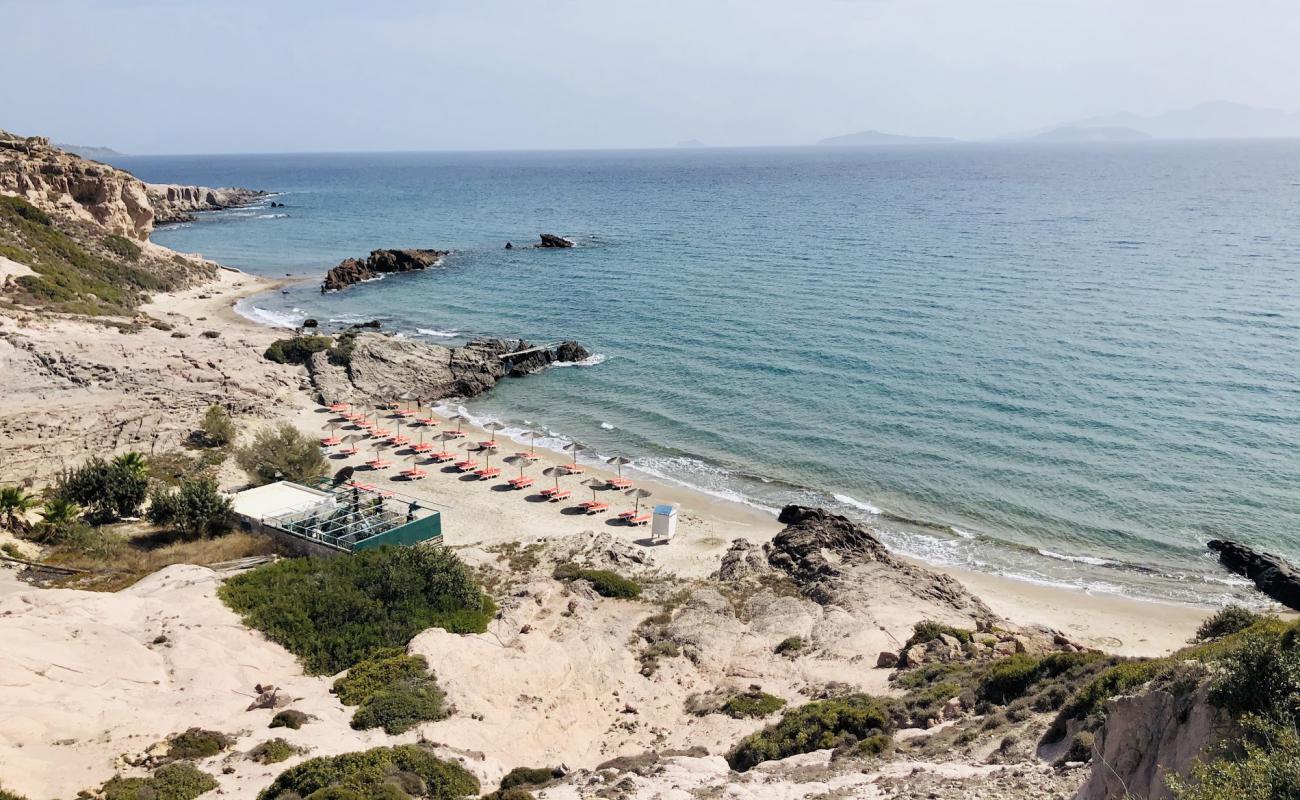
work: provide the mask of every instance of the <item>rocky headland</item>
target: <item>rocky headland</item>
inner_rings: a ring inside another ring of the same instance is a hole
[[[195,212],[215,211],[245,206],[257,202],[268,195],[265,191],[240,188],[215,188],[169,184],[146,184],[146,191],[155,214],[154,224],[167,224],[194,220]]]
[[[375,249],[365,259],[353,258],[345,259],[327,273],[321,285],[321,292],[337,291],[358,283],[388,274],[420,271],[439,264],[450,251],[431,249]]]
[[[1212,540],[1206,544],[1210,550],[1217,552],[1221,564],[1228,569],[1255,582],[1258,589],[1271,598],[1293,610],[1300,611],[1300,570],[1278,555],[1261,551],[1237,542],[1222,540]]]

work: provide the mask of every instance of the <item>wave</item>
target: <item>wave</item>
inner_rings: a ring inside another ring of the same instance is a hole
[[[847,495],[841,494],[833,494],[834,499],[839,502],[866,512],[874,516],[879,516],[882,512],[880,508]]]
[[[598,353],[590,355],[588,358],[578,361],[558,361],[548,365],[552,368],[571,367],[591,367],[603,363],[607,360],[607,356],[603,354]]]
[[[460,335],[460,332],[453,330],[448,331],[426,328],[417,328],[416,332],[422,335],[439,338],[453,338]]]
[[[235,304],[234,309],[238,314],[256,323],[281,328],[299,328],[307,316],[301,313],[299,309],[295,308],[292,313],[266,309],[252,304],[241,301]]]
[[[265,214],[256,215],[258,219],[274,219],[285,218],[289,217],[289,214],[285,213],[269,213]]]
[[[610,423],[606,422],[600,422],[600,428],[604,430],[616,430],[616,426]]]
[[[1037,553],[1042,556],[1052,559],[1075,563],[1080,563],[1095,566],[1105,566],[1116,565],[1117,562],[1097,557],[1087,556],[1077,556],[1062,554],[1040,548],[1038,548]]]

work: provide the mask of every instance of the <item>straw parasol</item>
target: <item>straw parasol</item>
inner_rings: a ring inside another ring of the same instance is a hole
[[[529,459],[520,455],[512,455],[503,458],[503,462],[519,467],[519,478],[522,480],[524,476],[524,469],[532,463]]]
[[[628,464],[632,463],[631,459],[621,456],[615,456],[606,460],[607,464],[615,466],[617,470],[618,477],[622,478],[621,470],[622,466]]]
[[[526,457],[530,460],[536,460],[540,457],[536,453],[536,441],[544,435],[540,432],[535,430],[526,430],[521,432],[521,436],[527,437],[529,441],[529,447],[528,452],[516,454]]]
[[[573,471],[577,471],[577,454],[588,449],[586,446],[576,442],[572,442],[564,446],[564,450],[571,452],[573,457],[572,462]]]
[[[364,441],[365,437],[359,434],[351,434],[344,437],[342,441],[347,446],[339,452],[346,455],[356,455],[357,451],[356,443]]]
[[[462,433],[462,424],[469,419],[466,415],[458,414],[460,413],[450,416],[450,419],[456,421],[457,425],[456,429],[456,433]]]
[[[593,503],[598,502],[596,498],[596,492],[605,489],[607,485],[605,480],[598,478],[589,478],[582,481],[581,483],[589,487],[592,491]]]
[[[568,474],[568,471],[562,466],[552,466],[544,469],[542,474],[555,478],[555,489],[557,493],[560,489],[559,478]]]
[[[625,496],[630,496],[634,498],[634,507],[632,516],[635,517],[639,509],[639,500],[651,497],[652,493],[646,489],[640,488],[634,488],[625,492]]]

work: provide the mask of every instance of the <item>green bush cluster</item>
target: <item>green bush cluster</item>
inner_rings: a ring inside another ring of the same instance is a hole
[[[296,336],[288,339],[280,339],[273,342],[264,353],[264,357],[274,362],[284,364],[306,364],[312,354],[330,349],[334,342],[329,336]]]
[[[1244,721],[1245,736],[1240,753],[1195,763],[1187,777],[1169,776],[1167,782],[1177,800],[1293,800],[1300,797],[1300,737],[1295,726],[1248,717]]]
[[[208,538],[228,532],[234,526],[234,512],[231,500],[221,493],[215,480],[206,476],[193,479],[184,479],[177,488],[157,487],[151,492],[148,513],[148,519],[156,525],[173,527],[196,538]]]
[[[172,737],[168,741],[167,758],[171,760],[191,760],[212,757],[227,749],[232,743],[232,738],[219,732],[194,727]]]
[[[630,599],[639,597],[643,588],[638,583],[611,571],[582,568],[575,564],[567,563],[557,566],[553,573],[554,579],[567,582],[580,579],[590,582],[597,593],[605,597]]]
[[[410,656],[398,648],[379,651],[350,668],[347,675],[336,680],[332,689],[344,705],[358,706],[351,723],[354,730],[381,727],[390,735],[402,734],[422,722],[441,719],[446,716],[445,699],[428,667],[426,659],[421,655]]]
[[[803,753],[855,744],[877,736],[890,736],[893,725],[885,706],[877,699],[868,695],[857,694],[843,697],[812,702],[787,711],[779,722],[743,739],[727,757],[728,764],[737,771],[745,771],[765,761],[779,759]]]
[[[310,720],[309,716],[304,712],[294,709],[285,709],[275,714],[269,725],[270,728],[276,728],[285,727],[294,730],[298,730]]]
[[[439,759],[427,749],[417,745],[405,745],[394,747],[383,747],[335,756],[310,759],[283,772],[259,796],[259,800],[327,800],[331,798],[351,800],[401,799],[411,797],[447,800],[477,795],[480,789],[478,779],[457,764]]]
[[[906,651],[915,645],[924,644],[937,639],[944,635],[951,636],[963,644],[969,643],[972,639],[973,632],[931,620],[925,620],[915,623],[912,634],[901,649],[901,666],[906,666]]]
[[[6,256],[30,266],[36,274],[17,277],[20,302],[71,313],[127,315],[151,292],[175,288],[177,280],[135,265],[140,255],[138,245],[121,237],[100,237],[98,245],[92,244],[90,250],[56,227],[53,219],[21,198],[0,196],[0,246]],[[102,255],[90,251],[102,248]]]
[[[224,447],[234,442],[236,435],[235,427],[228,411],[220,405],[214,403],[206,411],[203,419],[198,430],[194,431],[190,438],[193,444],[203,447]]]
[[[301,750],[282,738],[274,738],[261,743],[249,751],[248,755],[250,759],[266,765],[280,763],[297,754]]]
[[[17,794],[4,789],[3,786],[0,786],[0,800],[26,800],[28,799]]]
[[[802,651],[805,645],[804,640],[798,636],[791,636],[778,643],[774,649],[774,653],[778,655],[795,655]]]
[[[63,471],[57,478],[53,496],[79,505],[91,520],[101,522],[137,515],[144,503],[148,492],[148,467],[144,457],[137,453],[126,453],[109,461],[99,457],[93,457],[80,466]]]
[[[1025,696],[1034,685],[1047,678],[1052,678],[1102,660],[1104,655],[1086,652],[1057,652],[1042,656],[1019,654],[998,660],[992,663],[981,679],[976,689],[977,700],[1001,704],[1006,704],[1017,698]]]
[[[786,705],[786,700],[761,691],[750,691],[727,698],[720,709],[722,713],[735,719],[750,718],[760,718],[769,716],[782,708]]]
[[[517,767],[506,774],[500,782],[499,789],[504,791],[521,787],[532,787],[543,786],[555,778],[555,771],[550,768],[539,768]]]
[[[1240,605],[1228,605],[1204,621],[1199,627],[1195,636],[1195,641],[1204,641],[1218,638],[1235,633],[1250,627],[1261,620],[1261,616]]]
[[[319,442],[301,432],[291,424],[284,423],[275,428],[266,428],[259,431],[252,442],[236,451],[236,461],[254,483],[260,485],[282,480],[310,484],[322,479],[329,472],[329,465],[319,446]]]
[[[468,569],[449,551],[436,547],[398,547],[362,551],[345,558],[296,558],[267,564],[227,580],[219,590],[220,597],[251,626],[296,654],[311,674],[335,674],[383,649],[404,646],[416,633],[434,626],[456,633],[482,633],[496,612],[493,602],[483,594]]]
[[[115,776],[104,784],[99,791],[102,800],[191,800],[216,788],[219,784],[214,777],[187,763],[174,763],[159,767],[148,778]]]

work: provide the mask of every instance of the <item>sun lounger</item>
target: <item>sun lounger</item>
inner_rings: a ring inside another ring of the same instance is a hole
[[[522,489],[530,487],[535,483],[535,479],[531,477],[523,477],[521,478],[510,479],[509,484],[515,489]]]
[[[411,450],[417,453],[425,453],[431,451],[434,447],[433,443],[425,442],[420,442],[412,445]]]
[[[572,496],[572,491],[566,489],[551,493],[549,498],[551,502],[558,502],[567,499]]]
[[[475,474],[480,480],[485,480],[497,477],[501,474],[501,469],[497,467],[491,467],[482,469],[476,471]]]
[[[425,478],[429,474],[425,470],[417,468],[413,468],[402,471],[401,475],[409,480],[416,480]]]
[[[388,469],[391,465],[390,461],[383,459],[375,459],[367,462],[367,466],[372,470],[379,470]]]
[[[320,443],[322,447],[332,447],[341,444],[341,440],[336,436],[321,438]]]
[[[418,424],[429,427],[435,426],[438,424],[438,420],[432,417],[422,417],[415,420],[415,423]]]
[[[354,444],[350,446],[339,450],[338,453],[342,455],[349,456],[353,456],[358,454],[359,450]]]
[[[525,459],[529,461],[536,461],[540,459],[540,455],[535,453],[525,452],[521,452],[513,454],[518,457]]]
[[[635,516],[622,517],[627,524],[634,526],[647,524],[651,521],[652,516],[648,514],[643,514]]]
[[[462,438],[466,436],[466,433],[463,431],[454,430],[450,430],[445,432],[448,436],[455,438]]]
[[[633,480],[626,478],[617,477],[611,478],[606,482],[608,486],[615,489],[625,489],[630,488],[633,484]]]
[[[441,463],[453,460],[455,457],[454,453],[444,451],[429,454],[429,459],[436,463]]]
[[[410,443],[410,438],[404,435],[392,436],[388,441],[392,446],[402,446]]]
[[[456,462],[454,466],[462,472],[472,471],[478,469],[480,463],[475,460],[470,459]]]
[[[334,403],[329,406],[329,410],[334,413],[344,413],[349,409],[348,404],[339,402],[341,403]]]
[[[372,438],[385,439],[392,437],[392,430],[381,428],[376,428],[369,429],[369,434]]]
[[[594,503],[584,504],[588,515],[600,513],[608,510],[610,506],[609,503],[603,502],[596,502]]]
[[[566,464],[562,467],[567,471],[568,474],[581,474],[585,472],[585,466],[574,464]]]
[[[539,494],[544,497],[550,497],[561,490],[557,487],[547,487],[539,491]]]
[[[492,440],[486,441],[479,442],[480,448],[485,449],[497,449],[499,445],[496,440]]]

